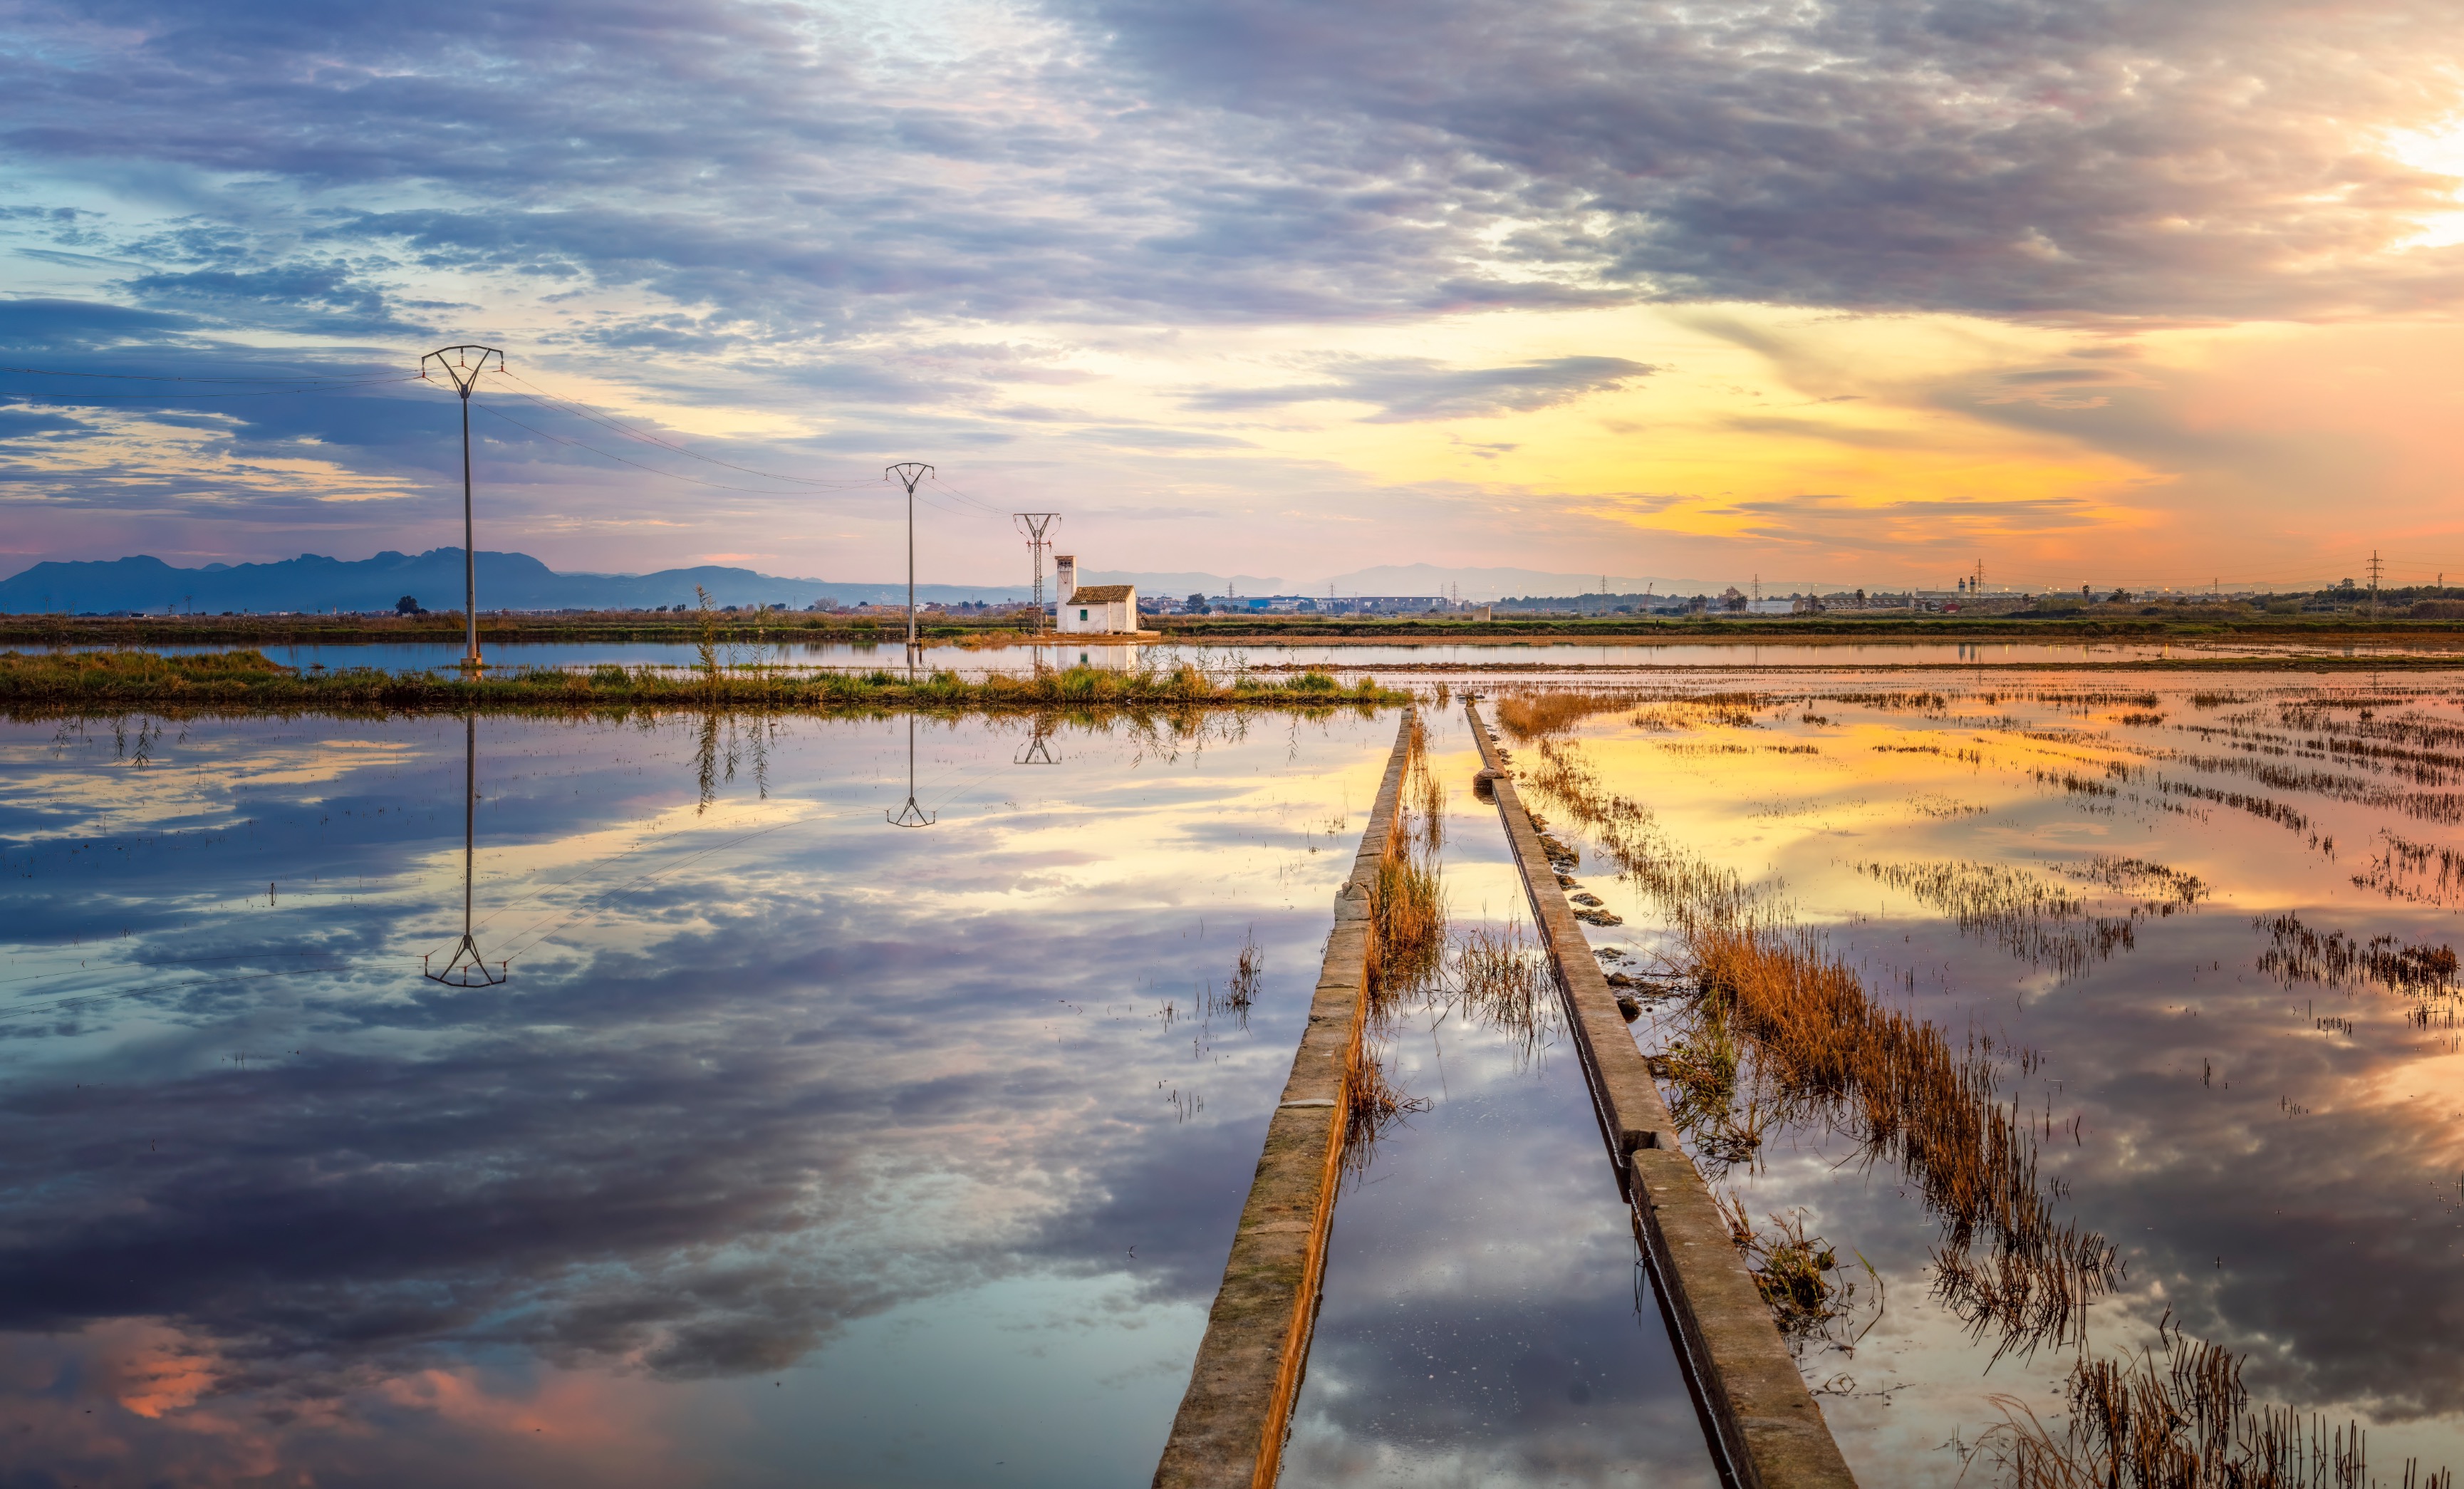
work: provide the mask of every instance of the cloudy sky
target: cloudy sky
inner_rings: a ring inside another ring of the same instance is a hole
[[[458,544],[456,410],[446,388],[406,379],[433,346],[479,341],[508,353],[473,406],[483,546],[529,550],[561,568],[637,570],[709,560],[834,579],[889,578],[903,565],[903,505],[879,478],[886,460],[933,460],[919,544],[928,579],[996,584],[1024,577],[1012,510],[1062,511],[1064,546],[1096,567],[1323,577],[1382,563],[1938,585],[1974,563],[2014,585],[2298,582],[2359,572],[2375,546],[2400,580],[2464,571],[2455,372],[2464,362],[2464,53],[2447,5],[2264,0],[1861,0],[1699,8],[1627,0],[910,0],[894,5],[692,0],[398,6],[9,0],[0,15],[0,567],[148,551],[183,565]]]

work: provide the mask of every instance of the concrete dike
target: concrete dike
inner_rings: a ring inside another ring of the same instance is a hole
[[[1156,1489],[1272,1489],[1315,1321],[1349,1115],[1350,1078],[1360,1057],[1365,1015],[1371,893],[1398,809],[1413,711],[1407,706],[1350,877],[1335,899],[1333,922],[1307,1025],[1265,1142],[1185,1394],[1154,1478]]]
[[[1729,1234],[1706,1186],[1678,1144],[1667,1111],[1477,705],[1467,699],[1466,709],[1484,762],[1483,779],[1491,790],[1564,996],[1574,1043],[1621,1191],[1632,1207],[1637,1233],[1725,1482],[1740,1489],[1854,1489],[1855,1480]]]

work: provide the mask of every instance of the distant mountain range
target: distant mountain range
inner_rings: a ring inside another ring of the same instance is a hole
[[[356,562],[311,554],[275,562],[181,568],[148,555],[95,562],[40,562],[0,583],[0,612],[328,611],[391,611],[404,595],[433,611],[459,610],[463,589],[463,550],[444,546],[414,555],[388,550]],[[866,583],[773,576],[739,567],[705,566],[633,575],[557,572],[528,554],[479,551],[477,584],[481,610],[625,609],[693,603],[696,584],[718,605],[773,604],[801,610],[821,599],[845,604],[904,603],[904,582]],[[1178,598],[1190,593],[1259,595],[1287,592],[1324,593],[1330,586],[1345,595],[1439,595],[1455,589],[1465,599],[1597,592],[1601,578],[1512,568],[1452,568],[1415,565],[1373,567],[1286,589],[1283,578],[1202,573],[1087,570],[1085,582],[1135,584],[1147,594]],[[1030,598],[1029,586],[917,585],[916,598],[929,603],[1011,603]],[[1608,575],[1610,592],[1718,593],[1726,582]],[[1813,586],[1765,582],[1766,595]]]
[[[182,568],[146,555],[103,562],[42,562],[0,583],[0,612],[200,611],[390,611],[405,595],[432,611],[460,610],[464,593],[463,550],[449,546],[411,556],[389,550],[358,562],[310,554],[272,563]],[[697,584],[719,605],[775,604],[802,609],[822,598],[847,604],[905,602],[906,585],[844,583],[764,575],[740,567],[706,566],[638,575],[557,573],[529,554],[479,551],[476,563],[477,602],[483,611],[639,608],[693,603]],[[1027,588],[917,585],[918,601],[944,603],[1026,599]]]

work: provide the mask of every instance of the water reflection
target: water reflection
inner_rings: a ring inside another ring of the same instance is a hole
[[[1402,670],[1463,677],[1497,671],[1542,671],[1573,677],[1671,669],[1838,672],[1855,669],[2002,667],[2146,662],[2171,657],[2291,659],[2322,655],[2410,658],[2453,655],[2456,646],[2441,637],[2360,647],[2270,640],[2228,640],[2195,645],[2163,642],[1905,642],[1770,643],[1524,639],[1505,642],[1469,640],[1334,645],[1256,638],[1215,644],[1189,642],[1073,645],[1051,638],[975,645],[925,638],[913,656],[919,672],[949,670],[968,678],[1077,664],[1128,671],[1150,663],[1168,669],[1185,658],[1211,672],[1246,665],[1282,670]],[[685,641],[492,642],[496,667],[659,666],[688,669],[698,664],[695,645]],[[267,645],[263,649],[275,661],[298,668],[372,666],[390,671],[451,669],[459,648],[443,642],[379,642],[363,644]],[[728,662],[794,670],[872,670],[887,640],[841,637],[827,640],[770,640],[730,643]],[[225,651],[219,644],[161,647],[165,652]]]
[[[907,739],[907,795],[903,808],[884,813],[890,824],[897,827],[914,828],[932,825],[937,821],[937,814],[920,809],[915,799],[914,746],[915,716],[911,712],[906,718]]]
[[[1030,738],[1014,758],[1013,764],[1050,766],[1060,763],[1050,752],[1050,740],[1054,722],[1048,716],[1037,715],[1032,722]]]
[[[2383,1480],[2408,1456],[2464,1464],[2464,1367],[2451,1345],[2464,1313],[2454,1282],[2464,1259],[2464,1055],[2449,962],[2458,918],[2434,891],[2456,814],[2414,771],[2446,772],[2425,743],[2464,737],[2454,676],[2423,676],[2368,690],[2281,676],[2239,691],[2129,674],[1892,691],[1771,678],[1722,722],[1669,707],[1593,720],[1579,750],[1610,788],[1647,802],[1659,840],[1755,881],[1855,967],[1869,994],[2000,1053],[2004,1109],[2033,1132],[2058,1217],[2111,1238],[2128,1265],[2120,1292],[2089,1308],[2090,1347],[2105,1354],[2150,1341],[2167,1309],[2193,1334],[2239,1351],[2258,1398],[2363,1420]],[[1865,1167],[1855,1144],[1815,1121],[1767,1131],[1756,1168],[1730,1175],[1753,1214],[1790,1213],[1872,1262],[1890,1285],[1886,1314],[1854,1353],[1809,1361],[1809,1377],[1838,1383],[1823,1407],[1864,1482],[1951,1484],[2004,1391],[2056,1418],[2067,1357],[2001,1358],[1931,1291],[1941,1235],[1899,1168]],[[1626,881],[1607,896],[1631,923],[1607,936],[1649,952],[1670,945],[1650,899]],[[2075,956],[2061,933],[2100,925],[2115,929]],[[1648,1049],[1674,1030],[1638,1024]]]
[[[1716,1477],[1599,1135],[1579,1064],[1567,1048],[1553,985],[1504,964],[1536,957],[1524,896],[1493,808],[1459,792],[1443,806],[1444,882],[1460,936],[1448,968],[1419,994],[1383,1010],[1374,1050],[1393,1085],[1423,1106],[1387,1128],[1336,1209],[1322,1303],[1280,1482],[1287,1489],[1323,1485],[1715,1484]],[[1434,776],[1461,783],[1481,765],[1460,714],[1431,711]]]
[[[1026,723],[925,722],[910,747],[903,722],[790,721],[738,733],[764,742],[760,783],[727,781],[728,725],[694,717],[646,727],[491,720],[491,790],[475,793],[475,729],[430,720],[196,723],[136,767],[99,738],[0,729],[0,945],[8,1018],[0,1020],[0,1397],[12,1468],[91,1484],[283,1478],[378,1484],[1146,1483],[1177,1398],[1307,1001],[1330,896],[1350,863],[1326,827],[1373,795],[1392,720],[1313,722],[1254,741],[1229,725],[1176,741],[1084,730],[1031,777],[1013,766]],[[1219,1019],[1193,1041],[1190,990],[1224,977],[1252,925],[1267,969],[1245,1031]],[[468,869],[473,939],[524,976],[470,990],[416,975],[465,926],[446,910]],[[953,832],[881,834],[873,812],[902,787]]]
[[[472,926],[475,805],[477,800],[475,777],[475,715],[466,716],[464,813],[463,930],[444,968],[432,968],[429,957],[423,955],[423,975],[433,981],[459,988],[501,985],[506,979],[506,967],[500,960],[496,971],[491,974],[473,938]]]

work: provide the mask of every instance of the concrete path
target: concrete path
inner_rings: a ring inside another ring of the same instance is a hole
[[[1854,1489],[1855,1481],[1763,1300],[1706,1187],[1677,1143],[1667,1112],[1474,700],[1465,705],[1491,788],[1546,945],[1555,964],[1578,1054],[1621,1189],[1634,1209],[1637,1232],[1726,1478],[1742,1489]]]
[[[1269,1489],[1273,1486],[1314,1322],[1349,1114],[1350,1074],[1359,1059],[1364,1020],[1370,895],[1398,808],[1412,711],[1407,707],[1350,877],[1335,900],[1334,919],[1310,1012],[1281,1102],[1273,1117],[1188,1387],[1154,1479],[1156,1489]]]

